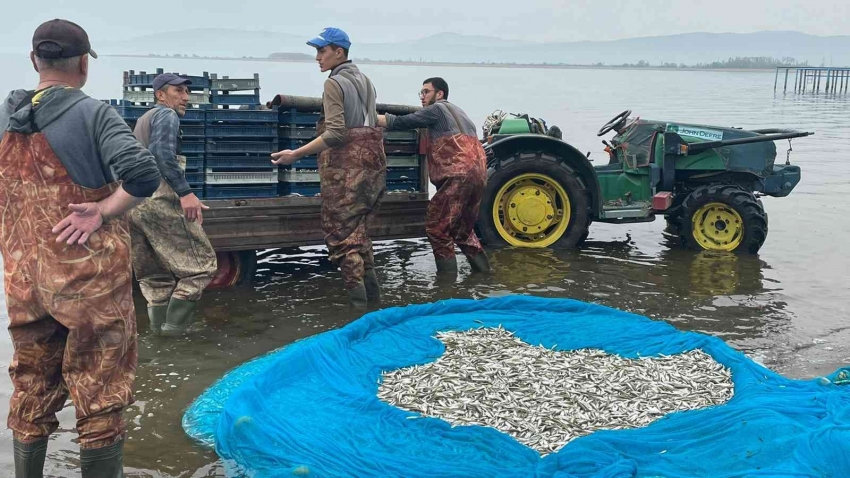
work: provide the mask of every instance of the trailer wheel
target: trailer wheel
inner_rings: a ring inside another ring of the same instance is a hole
[[[217,269],[215,274],[207,289],[218,289],[230,287],[241,283],[248,282],[253,278],[256,271],[257,264],[256,257],[256,251],[252,250],[233,252],[232,251],[222,252],[216,251]]]

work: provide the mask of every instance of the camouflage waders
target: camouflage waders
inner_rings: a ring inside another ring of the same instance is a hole
[[[197,301],[214,276],[217,268],[215,252],[201,225],[197,222],[191,222],[186,219],[178,196],[164,179],[154,194],[129,213],[132,242],[132,261],[136,276],[140,283],[141,290],[149,306],[166,306],[172,297],[187,301]],[[182,168],[185,168],[185,157],[178,156]]]
[[[129,232],[126,218],[113,218],[92,234],[85,245],[57,244],[51,228],[69,214],[68,203],[100,202],[117,189],[115,184],[94,190],[75,185],[41,132],[27,135],[7,131],[0,146],[0,208],[2,220],[0,247],[4,261],[6,298],[10,322],[9,329],[15,351],[9,370],[14,389],[10,402],[8,424],[18,442],[33,443],[48,436],[58,428],[57,414],[69,395],[75,405],[80,447],[84,449],[98,449],[120,442],[124,433],[122,410],[133,402],[132,390],[137,362],[136,325],[132,294]]]
[[[362,283],[365,270],[374,268],[374,259],[372,243],[368,235],[367,227],[378,208],[386,189],[386,158],[384,153],[382,132],[380,128],[363,127],[349,129],[344,145],[321,152],[318,163],[321,183],[322,207],[321,220],[330,260],[340,267],[346,289],[351,289]]]
[[[486,182],[486,156],[477,137],[460,134],[437,138],[430,144],[428,158],[429,174],[438,191],[430,201],[426,215],[426,233],[431,244],[435,258],[439,260],[449,259],[455,256],[454,246],[456,243],[465,255],[472,259],[484,251],[474,231]]]

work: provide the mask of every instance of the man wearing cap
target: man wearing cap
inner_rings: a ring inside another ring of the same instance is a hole
[[[438,272],[457,274],[457,263],[454,246],[457,245],[466,256],[474,272],[489,272],[490,266],[487,257],[474,231],[487,178],[486,155],[476,135],[475,125],[460,107],[448,102],[449,86],[443,78],[435,77],[426,79],[419,94],[422,106],[421,110],[404,116],[384,115],[378,117],[379,124],[390,130],[428,129],[428,170],[431,181],[437,188],[437,192],[431,200],[426,215],[426,232],[432,247]]]
[[[202,227],[203,209],[207,209],[192,192],[185,178],[186,157],[178,155],[180,140],[180,119],[185,113],[189,97],[188,90],[189,80],[170,73],[164,73],[156,77],[153,82],[156,105],[136,122],[134,135],[154,156],[163,179],[154,195],[130,213],[133,267],[147,304],[152,332],[168,336],[180,335],[186,332],[203,291],[213,278],[217,268],[215,252]]]
[[[58,428],[57,416],[69,395],[75,406],[80,448],[80,463],[83,478],[116,478],[122,476],[123,409],[133,402],[132,390],[137,362],[136,324],[133,304],[129,225],[124,213],[155,192],[161,178],[153,156],[136,141],[129,128],[113,108],[80,92],[88,76],[89,57],[96,58],[84,29],[66,20],[52,20],[37,27],[33,38],[31,60],[41,80],[35,90],[14,90],[0,107],[0,249],[4,263],[6,303],[10,323],[9,330],[15,350],[9,369],[14,388],[10,401],[8,427],[13,430],[15,478],[42,478],[48,438]]]
[[[322,225],[331,261],[339,266],[351,306],[358,309],[366,308],[367,302],[376,303],[380,300],[380,286],[375,272],[372,243],[368,235],[367,227],[378,208],[386,189],[386,159],[383,146],[382,130],[377,128],[376,91],[370,80],[347,58],[351,44],[347,34],[338,28],[326,28],[320,35],[307,43],[317,50],[316,59],[322,72],[330,71],[329,78],[324,82],[323,108],[317,127],[319,137],[294,151],[284,150],[272,155],[274,164],[291,164],[306,156],[317,154],[321,185],[322,202]]]

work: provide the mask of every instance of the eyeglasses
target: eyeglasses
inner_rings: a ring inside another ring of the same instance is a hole
[[[423,98],[428,94],[435,91],[435,90],[424,89],[419,92],[419,98]]]

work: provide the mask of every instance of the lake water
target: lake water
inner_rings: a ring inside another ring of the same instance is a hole
[[[663,236],[664,221],[631,225],[592,224],[587,246],[579,251],[523,250],[491,250],[494,273],[489,277],[471,276],[464,261],[456,284],[437,284],[428,241],[417,239],[377,243],[376,258],[387,307],[450,298],[479,298],[518,293],[592,301],[665,320],[681,328],[717,335],[758,361],[789,376],[804,378],[825,374],[850,361],[850,299],[848,277],[850,262],[841,245],[850,237],[850,223],[843,200],[850,197],[850,104],[845,96],[773,95],[773,72],[734,72],[571,69],[527,69],[366,65],[363,69],[377,86],[380,102],[417,104],[422,78],[442,75],[451,85],[451,100],[466,110],[479,126],[493,109],[530,114],[562,127],[564,139],[603,164],[608,162],[596,130],[624,108],[643,118],[751,128],[778,127],[816,131],[816,136],[794,140],[791,161],[803,167],[802,181],[789,197],[764,199],[770,218],[770,235],[758,256],[686,252]],[[205,294],[198,316],[207,329],[185,340],[163,340],[149,336],[143,302],[138,300],[140,349],[136,402],[126,413],[129,433],[125,461],[129,476],[174,477],[225,476],[214,452],[198,447],[182,433],[179,422],[187,405],[227,370],[251,358],[304,337],[343,325],[357,317],[346,310],[338,273],[327,261],[322,247],[271,252],[263,257],[255,284]],[[194,75],[207,71],[238,78],[260,73],[264,101],[279,92],[317,97],[325,77],[312,63],[102,58],[91,62],[91,77],[85,91],[97,98],[119,98],[123,70],[155,70],[157,66]],[[49,476],[77,476],[73,408],[69,406],[60,415],[62,427],[51,442],[46,470]],[[0,91],[36,86],[37,79],[26,56],[0,56],[6,70],[0,76]],[[0,476],[12,474],[11,433],[0,430]],[[11,387],[7,373],[0,373],[0,415],[6,415]],[[13,350],[7,333],[0,334],[0,368],[7,368]],[[777,142],[778,162],[784,161],[788,142]],[[0,323],[8,325],[4,304]]]

